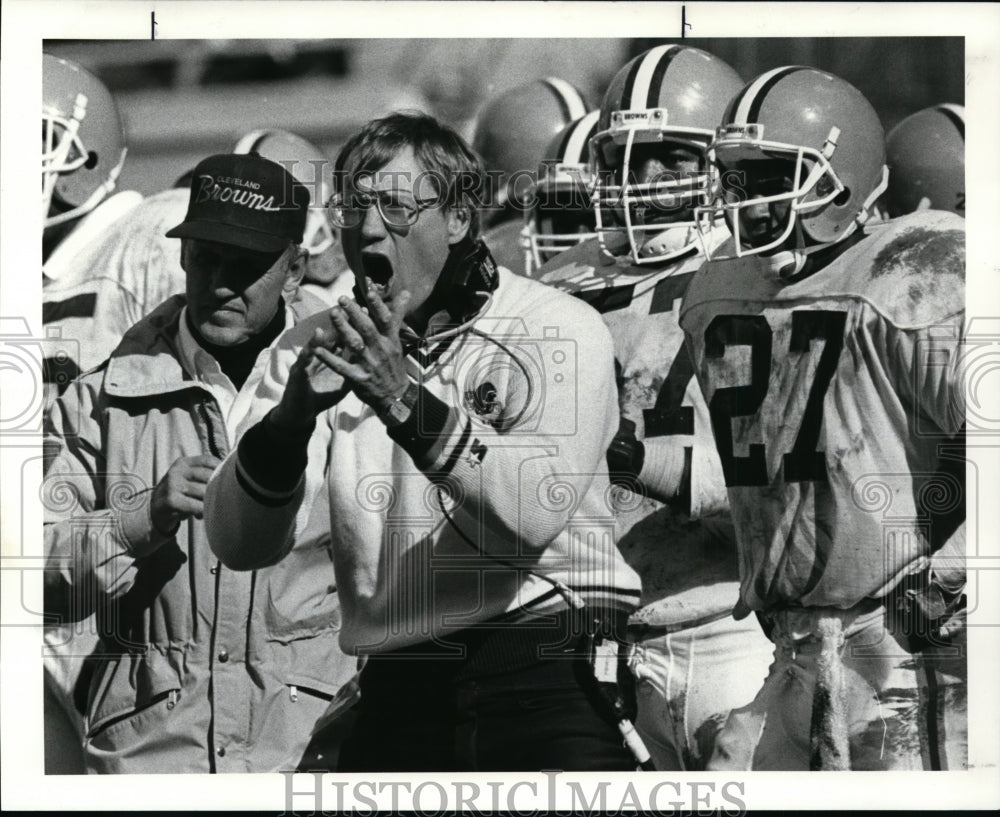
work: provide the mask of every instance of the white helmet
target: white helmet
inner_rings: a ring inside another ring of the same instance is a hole
[[[51,227],[89,213],[114,190],[126,156],[124,129],[114,99],[106,87],[92,74],[73,62],[43,53],[42,140],[42,213],[45,227]],[[59,212],[49,214],[55,201]]]
[[[531,205],[525,214],[525,226],[522,232],[522,246],[526,255],[526,276],[530,274],[552,257],[596,235],[594,214],[591,199],[594,176],[589,156],[589,142],[596,132],[600,110],[595,110],[571,123],[556,135],[547,148],[539,165],[537,180],[531,187],[529,198]]]
[[[708,203],[710,181],[707,150],[726,105],[742,84],[739,75],[724,61],[700,49],[677,44],[654,47],[626,64],[614,77],[603,99],[598,129],[590,151],[596,177],[595,197],[596,227],[601,246],[609,255],[618,255],[626,245],[634,264],[661,263],[697,250],[698,240],[693,207]],[[698,158],[698,169],[686,178],[665,177],[637,184],[632,152],[641,145],[661,145],[666,149],[682,148]],[[647,219],[647,212],[657,210],[691,216],[682,220]]]
[[[797,238],[784,274],[798,274],[808,255],[845,239],[870,217],[876,200],[886,188],[888,172],[885,163],[884,133],[878,115],[862,94],[849,83],[825,71],[803,66],[789,66],[768,71],[746,85],[730,102],[711,148],[714,165],[719,172],[720,191],[724,196],[711,206],[699,209],[699,231],[707,236],[721,212],[725,216],[734,240],[725,244],[735,256],[770,253],[784,246],[793,233]],[[728,183],[729,169],[747,160],[788,160],[792,189],[747,200],[739,170]],[[788,217],[780,236],[751,247],[742,247],[740,213],[747,207],[788,201]],[[719,259],[718,252],[705,253]]]

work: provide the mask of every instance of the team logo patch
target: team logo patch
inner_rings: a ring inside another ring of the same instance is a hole
[[[469,450],[466,460],[470,467],[476,467],[482,464],[488,450],[488,447],[479,440],[479,438],[474,438]]]
[[[199,177],[199,186],[196,196],[195,203],[201,203],[211,200],[223,202],[228,202],[245,207],[249,209],[276,212],[282,210],[274,201],[273,194],[266,197],[259,192],[260,184],[255,181],[229,177],[214,177],[208,174],[204,174]]]
[[[758,123],[742,124],[731,123],[717,127],[716,136],[716,140],[742,139],[758,141],[763,139],[764,131],[764,126]]]
[[[667,125],[668,113],[665,107],[645,110],[626,110],[612,112],[610,124],[612,128],[661,127]]]
[[[493,422],[499,419],[503,411],[503,406],[496,386],[491,381],[484,381],[473,388],[467,389],[464,394],[464,404],[467,412],[474,414],[488,422]]]

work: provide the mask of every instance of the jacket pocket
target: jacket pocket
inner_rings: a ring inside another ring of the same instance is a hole
[[[336,696],[343,686],[351,680],[357,671],[357,659],[340,651],[336,632],[327,631],[310,638],[301,638],[286,644],[271,643],[272,666],[288,688],[297,687],[301,698],[302,690],[307,690],[309,694],[326,697],[328,701]]]
[[[156,694],[124,712],[104,714],[89,725],[87,739],[91,741],[103,737],[108,738],[120,727],[126,726],[132,721],[148,710],[159,707],[169,710],[173,709],[179,699],[180,693],[180,687],[175,687]]]
[[[309,638],[325,632],[335,633],[340,630],[341,618],[339,600],[336,590],[331,554],[325,542],[310,542],[294,548],[279,564],[267,569],[267,605],[265,613],[269,640],[285,644],[300,639]]]
[[[87,737],[93,738],[136,716],[147,709],[158,705],[171,710],[179,698],[182,686],[179,675],[162,656],[151,649],[145,655],[129,654],[112,659],[106,657],[106,666],[98,670],[92,682],[88,705]]]
[[[326,709],[312,724],[308,743],[295,763],[296,771],[314,771],[337,772],[340,749],[353,727],[356,713],[353,708],[358,699],[357,685],[348,683],[332,698],[316,690],[308,690],[298,689],[299,696],[314,696],[314,700],[326,703]]]

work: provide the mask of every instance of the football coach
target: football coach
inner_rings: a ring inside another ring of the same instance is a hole
[[[246,571],[279,562],[289,552],[297,530],[326,513],[343,619],[341,649],[365,657],[358,718],[341,752],[340,771],[434,771],[631,770],[636,766],[598,689],[589,657],[599,644],[622,640],[627,615],[639,602],[639,580],[616,550],[605,453],[619,426],[611,339],[597,312],[577,299],[497,267],[478,235],[484,176],[480,160],[454,131],[423,114],[399,113],[369,123],[343,146],[334,170],[335,194],[327,207],[355,279],[355,296],[299,324],[277,342],[242,440],[211,480],[204,505],[211,548],[227,567]]]

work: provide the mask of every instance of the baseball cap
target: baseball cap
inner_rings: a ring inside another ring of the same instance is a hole
[[[172,238],[191,238],[218,242],[260,252],[279,252],[291,242],[298,244],[302,242],[310,198],[308,188],[301,184],[282,166],[253,153],[243,155],[219,154],[204,159],[194,168],[187,213],[184,221],[165,234]]]

